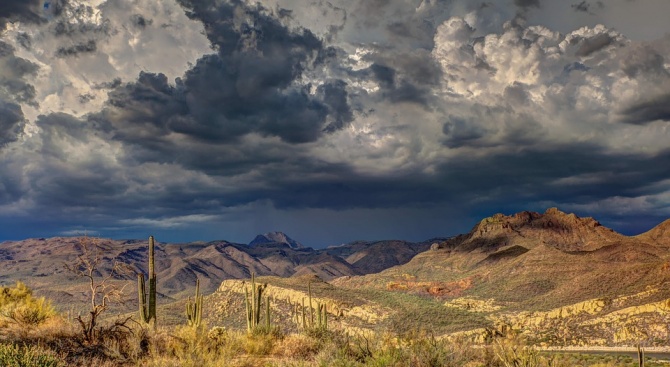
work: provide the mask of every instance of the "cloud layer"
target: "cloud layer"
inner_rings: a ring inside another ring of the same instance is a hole
[[[636,232],[670,216],[669,130],[670,114],[670,37],[635,40],[607,25],[582,25],[562,33],[541,23],[553,5],[537,1],[497,1],[481,4],[456,1],[313,1],[308,8],[292,0],[276,0],[253,4],[242,1],[180,0],[176,2],[51,0],[49,8],[23,2],[0,6],[0,25],[5,28],[0,45],[0,214],[14,229],[0,234],[8,238],[35,236],[29,229],[39,225],[44,236],[84,229],[112,236],[141,236],[153,230],[179,240],[199,237],[243,240],[265,230],[295,229],[291,235],[315,246],[366,237],[399,237],[419,239],[465,231],[479,215],[558,206],[600,218],[623,231]],[[561,10],[596,17],[615,12],[610,8],[579,3]],[[368,230],[355,224],[363,218],[369,221]]]

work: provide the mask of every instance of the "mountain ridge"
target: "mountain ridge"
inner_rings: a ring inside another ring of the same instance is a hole
[[[304,247],[287,236],[270,238],[281,242],[260,242],[252,246],[222,240],[206,242],[180,243],[162,243],[157,240],[156,255],[156,264],[158,284],[164,297],[171,298],[180,297],[181,292],[191,288],[198,276],[203,292],[214,292],[223,280],[247,278],[253,273],[259,276],[271,276],[288,277],[306,275],[314,275],[326,280],[344,276],[366,275],[371,271],[360,263],[350,262],[336,251]],[[38,293],[60,301],[69,302],[69,297],[76,293],[71,289],[81,282],[65,270],[64,264],[73,263],[81,252],[83,241],[92,241],[99,245],[106,260],[99,267],[102,272],[109,271],[113,258],[129,266],[134,273],[147,273],[148,246],[146,240],[117,240],[86,237],[54,237],[29,239],[18,241],[7,241],[0,243],[0,283],[12,283],[18,280],[24,281]],[[378,261],[374,270],[389,267],[407,261],[415,254],[427,249],[431,244],[391,241],[380,241],[372,243],[356,242],[354,249],[350,249],[353,245],[345,245],[339,250],[346,252],[348,256],[360,252],[364,252],[357,260],[385,252],[399,255],[389,257],[388,262]],[[125,279],[132,281],[132,276]]]
[[[510,215],[497,214],[479,221],[469,232],[441,242],[430,250],[419,254],[406,263],[380,272],[336,281],[338,285],[349,287],[373,287],[385,289],[397,289],[444,298],[467,296],[498,299],[517,309],[550,308],[601,297],[611,297],[645,289],[645,287],[660,288],[670,281],[670,245],[670,221],[664,221],[645,233],[635,236],[626,236],[604,226],[594,219],[565,213],[555,208],[550,208],[543,213],[521,212]]]

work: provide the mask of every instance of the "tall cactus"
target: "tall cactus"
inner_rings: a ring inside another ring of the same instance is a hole
[[[644,367],[645,365],[645,361],[644,348],[640,345],[642,344],[638,344],[637,348],[638,356],[638,366],[640,367]]]
[[[261,303],[263,292],[267,286],[267,284],[259,285],[257,287],[255,280],[255,274],[252,272],[251,285],[251,294],[245,285],[245,299],[247,322],[247,331],[252,332],[260,325]],[[269,298],[267,302],[269,303]]]
[[[295,308],[295,318],[298,329],[302,325],[303,330],[314,329],[321,329],[328,330],[328,317],[326,304],[321,304],[320,302],[316,302],[316,309],[314,306],[311,288],[311,281],[308,285],[308,293],[307,298],[302,297],[302,307],[296,301]],[[306,308],[309,308],[309,314],[306,313]],[[315,321],[314,314],[316,310],[316,319]]]
[[[189,326],[197,328],[201,327],[202,315],[203,295],[200,295],[199,290],[200,287],[198,278],[196,278],[196,283],[195,298],[193,304],[191,301],[191,297],[189,297],[186,306],[186,314]]]
[[[271,325],[270,312],[270,298],[268,295],[266,298],[266,328],[269,333]]]
[[[150,235],[149,240],[149,278],[148,303],[147,300],[147,295],[144,275],[140,273],[138,276],[138,293],[139,303],[140,319],[146,323],[153,323],[154,329],[156,326],[156,278],[155,269],[154,248],[155,244],[154,237]]]

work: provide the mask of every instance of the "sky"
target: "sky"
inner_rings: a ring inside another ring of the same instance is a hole
[[[639,234],[670,217],[670,2],[666,0],[273,0],[2,0],[0,7],[0,241],[83,234],[115,238],[144,238],[152,233],[159,241],[176,242],[224,239],[245,244],[261,233],[281,230],[307,246],[319,247],[359,240],[403,239],[415,241],[464,233],[484,216],[553,207],[591,217],[624,234]]]

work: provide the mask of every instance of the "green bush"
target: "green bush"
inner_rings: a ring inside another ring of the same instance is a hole
[[[24,347],[13,344],[0,344],[0,366],[11,367],[56,367],[65,366],[64,362],[56,356],[53,352],[45,351],[33,346],[28,347]]]
[[[43,297],[37,298],[33,297],[32,292],[23,282],[17,282],[15,286],[11,287],[5,286],[0,289],[0,315],[22,326],[35,326],[56,315],[55,310],[49,301]]]

